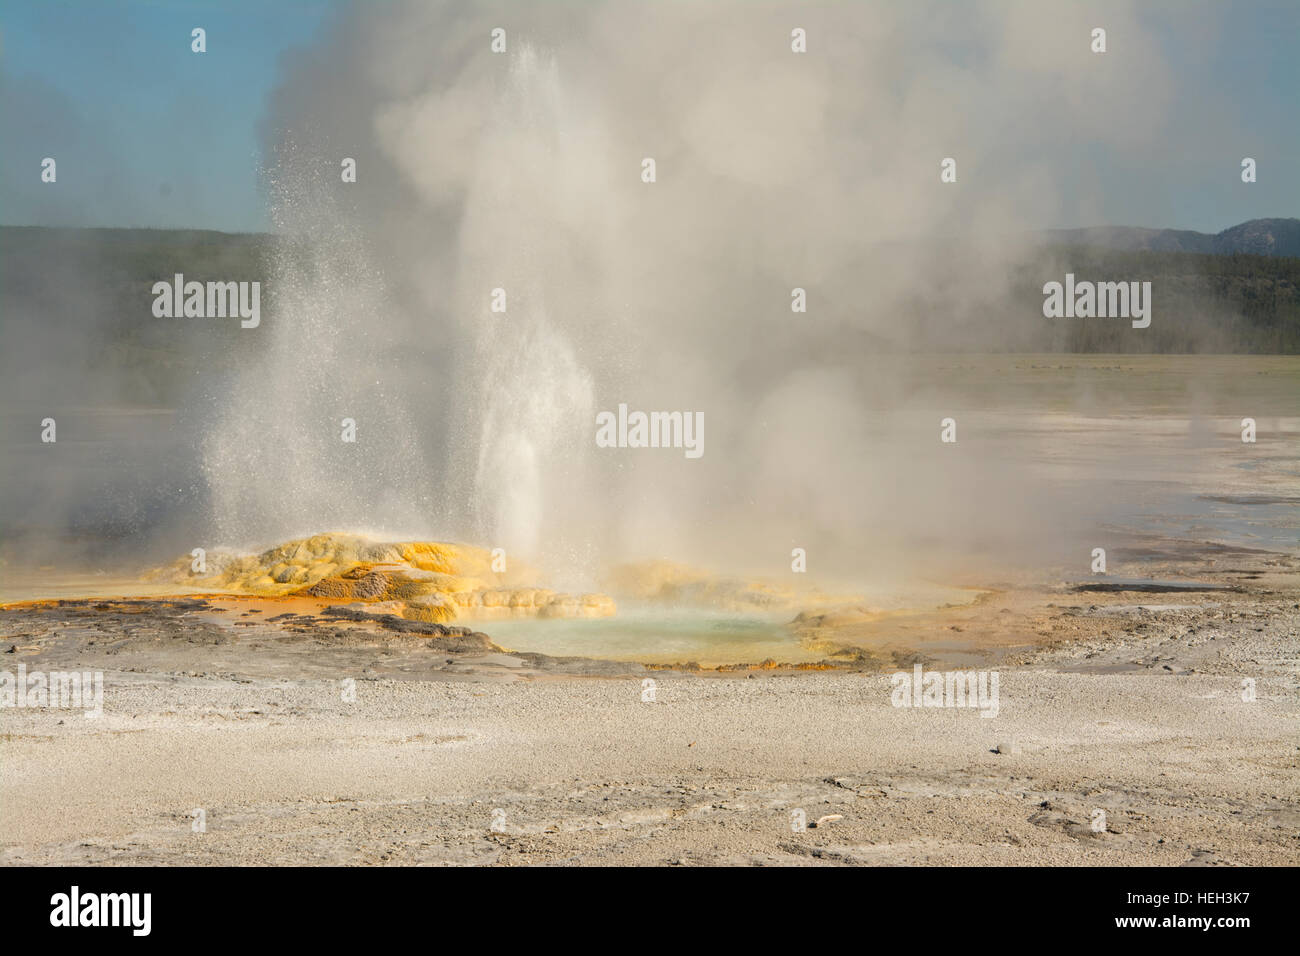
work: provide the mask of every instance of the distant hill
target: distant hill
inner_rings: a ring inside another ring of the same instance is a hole
[[[1300,219],[1259,219],[1210,235],[1189,231],[1121,228],[1062,230],[1030,249],[1014,243],[1015,254],[989,273],[983,240],[916,240],[879,248],[867,263],[850,263],[821,287],[829,321],[802,330],[800,350],[836,360],[893,350],[1094,353],[1221,353],[1300,354]],[[185,407],[199,391],[204,402],[216,402],[236,373],[256,361],[279,317],[279,279],[301,254],[310,262],[310,243],[273,235],[142,229],[63,229],[0,226],[0,409],[42,395],[53,377],[65,404],[119,404]],[[194,281],[262,281],[262,333],[243,332],[238,322],[162,320],[152,316],[153,283],[179,272]],[[1115,320],[1048,321],[1043,317],[1043,285],[1071,273],[1089,280],[1151,281],[1156,315],[1149,330]],[[915,275],[888,297],[874,300],[862,296],[864,268],[869,275]]]
[[[1230,254],[1237,253],[1276,256],[1300,256],[1300,219],[1261,219],[1251,220],[1225,230],[1214,237],[1214,253],[1219,254]]]
[[[11,403],[27,394],[41,394],[40,383],[55,375],[70,402],[173,405],[187,388],[204,386],[211,378],[203,369],[227,368],[254,358],[261,339],[241,333],[237,322],[182,322],[154,319],[152,284],[180,272],[191,280],[266,280],[278,240],[275,236],[191,230],[21,227],[0,226],[0,404]],[[263,316],[274,312],[275,285],[267,284],[262,299]]]
[[[1240,254],[1292,257],[1300,257],[1300,218],[1267,218],[1247,221],[1214,234],[1185,230],[1159,229],[1131,227],[1098,227],[1048,231],[1049,242],[1053,244],[1091,246],[1119,251],[1184,252],[1221,255]]]

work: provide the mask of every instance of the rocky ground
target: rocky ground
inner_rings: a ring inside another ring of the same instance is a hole
[[[904,617],[806,619],[802,637],[827,649],[823,669],[764,666],[714,671],[511,654],[471,627],[444,627],[301,598],[277,602],[230,597],[54,602],[0,609],[1,670],[96,670],[105,674],[104,716],[91,720],[72,710],[13,708],[0,713],[0,861],[9,864],[177,863],[831,865],[856,864],[1032,864],[1293,865],[1300,861],[1300,588],[1295,557],[1268,552],[1146,543],[1144,581],[989,582],[975,604]],[[927,668],[993,668],[1001,675],[998,715],[990,720],[974,709],[892,707],[891,674],[919,662]]]

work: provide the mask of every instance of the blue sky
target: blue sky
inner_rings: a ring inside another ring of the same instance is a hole
[[[7,0],[0,12],[0,223],[26,224],[187,227],[242,231],[269,229],[266,199],[260,177],[262,124],[284,53],[313,44],[336,11],[338,0]],[[1140,225],[1216,231],[1251,217],[1300,215],[1300,0],[1265,0],[1235,5],[1190,1],[1172,9],[1183,26],[1204,20],[1205,42],[1172,41],[1164,52],[1177,80],[1178,95],[1169,106],[1176,134],[1155,153],[1126,156],[1094,143],[1069,150],[1072,173],[1106,197],[1100,222],[1044,221],[1039,226]],[[1229,175],[1246,154],[1260,163],[1260,181],[1246,191]],[[37,173],[44,155],[58,159],[59,192],[40,187]],[[207,29],[208,51],[200,56],[190,51],[190,30],[197,25]],[[1218,143],[1206,128],[1222,128],[1225,118],[1239,132]],[[963,40],[955,37],[953,56],[959,58]],[[1233,115],[1206,117],[1208,108]]]
[[[238,231],[263,230],[269,226],[259,172],[261,155],[259,128],[283,52],[310,44],[331,11],[326,0],[93,0],[7,0],[0,15],[3,42],[0,135],[4,139],[0,223],[188,227]],[[51,190],[12,189],[10,177],[31,175],[46,155],[58,161],[59,205],[50,205]],[[192,53],[190,32],[196,26],[207,30],[207,54]]]
[[[1106,222],[1066,223],[1062,226],[1117,225],[1164,227],[1214,232],[1254,217],[1300,217],[1300,0],[1184,0],[1171,6],[1175,17],[1204,22],[1205,37],[1199,45],[1166,41],[1164,52],[1180,88],[1171,106],[1171,124],[1178,133],[1140,174],[1111,163],[1106,155],[1092,155],[1093,173],[1112,193]],[[1248,187],[1222,173],[1228,169],[1238,170],[1242,156],[1250,156],[1259,162],[1259,181]],[[1235,135],[1216,141],[1214,131],[1231,127]]]

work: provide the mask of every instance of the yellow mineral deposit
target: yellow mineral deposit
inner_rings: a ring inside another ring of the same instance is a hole
[[[195,558],[185,557],[146,576],[149,582],[187,591],[255,596],[264,599],[313,599],[320,602],[366,605],[371,611],[427,622],[486,621],[526,618],[604,618],[617,616],[616,598],[642,609],[722,611],[747,616],[795,615],[791,625],[809,641],[848,614],[855,624],[888,613],[855,593],[830,592],[762,578],[730,577],[662,560],[619,565],[603,578],[604,593],[567,593],[539,585],[544,575],[513,558],[508,571],[494,572],[492,551],[466,544],[417,541],[385,542],[354,534],[326,533],[290,541],[256,554],[209,551],[197,570]]]
[[[379,542],[357,535],[329,533],[291,541],[256,554],[208,553],[202,571],[194,570],[194,558],[186,557],[148,574],[149,580],[192,585],[196,590],[217,591],[272,597],[307,597],[376,605],[379,610],[417,620],[443,622],[459,619],[496,619],[514,617],[606,617],[616,614],[615,601],[603,594],[572,595],[528,585],[532,570],[516,560],[509,563],[509,571],[493,572],[491,551],[467,545],[435,542]]]

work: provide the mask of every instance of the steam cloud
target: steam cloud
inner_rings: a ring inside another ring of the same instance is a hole
[[[1145,164],[1162,140],[1170,83],[1159,44],[1129,6],[788,3],[419,3],[351,9],[325,42],[289,62],[266,128],[277,225],[307,242],[283,267],[268,349],[227,396],[205,453],[214,515],[226,541],[264,541],[335,527],[471,539],[581,574],[618,557],[655,555],[783,568],[790,546],[818,547],[825,565],[857,566],[908,541],[995,542],[1064,507],[989,454],[942,461],[937,436],[941,395],[912,388],[905,352],[996,342],[989,315],[1023,250],[1016,236],[1054,221],[1095,222],[1095,185],[1080,171],[1076,145],[1083,140]],[[702,410],[710,436],[705,458],[594,448],[594,415],[624,400],[636,408]],[[909,240],[983,236],[952,262]],[[1116,43],[1099,68],[1086,41],[1099,16]],[[917,332],[912,308],[942,286],[944,311]],[[791,28],[804,27],[816,56],[790,53]],[[939,160],[958,159],[958,185],[939,184]],[[358,420],[358,445],[339,444],[340,418]],[[507,30],[508,53],[487,53],[492,28]],[[358,160],[358,183],[339,182],[342,157]],[[790,312],[793,287],[808,289],[808,314]],[[507,289],[508,314],[489,313],[489,294]],[[640,182],[642,158],[656,159],[658,182]]]

